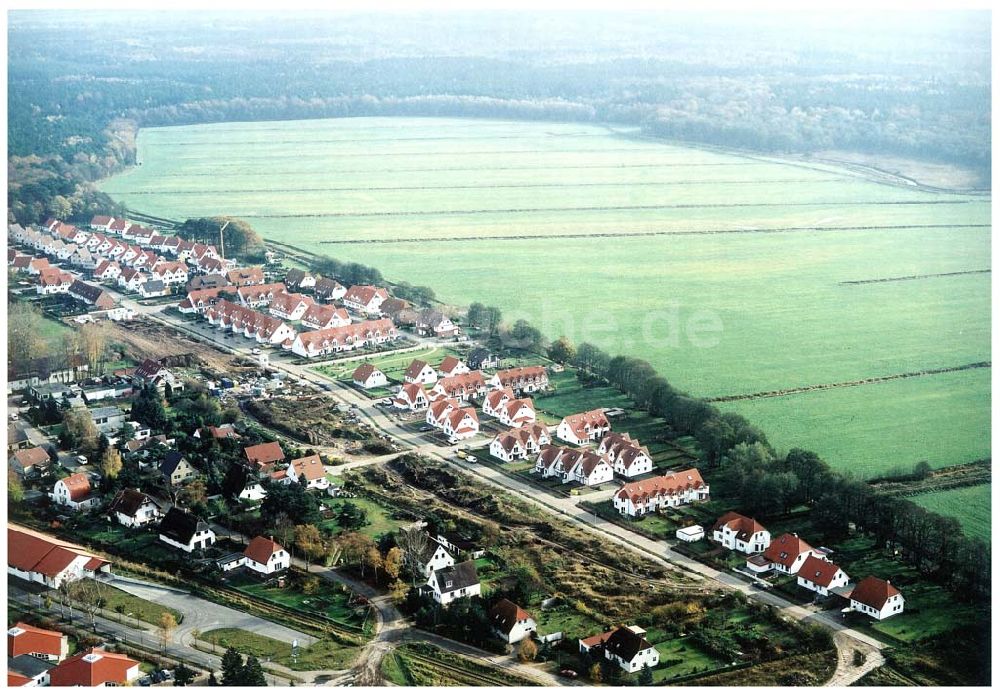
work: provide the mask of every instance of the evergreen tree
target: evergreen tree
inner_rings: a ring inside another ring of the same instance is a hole
[[[244,668],[242,655],[230,646],[225,653],[222,659],[222,686],[236,686],[242,684],[242,673]]]
[[[653,677],[652,670],[648,663],[643,666],[639,678],[639,684],[645,686],[649,686],[653,685]]]
[[[247,657],[246,662],[241,671],[241,681],[238,685],[247,686],[253,686],[262,687],[267,685],[264,673],[261,665],[257,658],[251,655]]]
[[[208,682],[208,686],[218,686],[219,684],[214,672],[213,670],[209,675]]]
[[[182,663],[177,666],[174,673],[174,687],[183,687],[189,685],[192,681],[195,675],[195,672]]]

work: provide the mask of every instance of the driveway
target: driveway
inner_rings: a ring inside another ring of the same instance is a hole
[[[269,637],[290,644],[295,640],[303,647],[311,645],[317,638],[307,634],[197,597],[177,589],[115,577],[107,582],[114,587],[138,597],[179,610],[184,618],[174,635],[174,641],[181,644],[189,644],[192,631],[197,630],[203,633],[216,628],[237,628]]]

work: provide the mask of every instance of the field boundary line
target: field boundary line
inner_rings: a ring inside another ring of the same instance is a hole
[[[673,236],[731,234],[764,234],[841,231],[870,231],[883,230],[991,228],[991,224],[933,224],[927,225],[840,226],[832,227],[794,227],[730,229],[682,230],[669,231],[577,233],[542,235],[497,235],[454,237],[400,237],[381,239],[355,239],[321,240],[314,243],[323,244],[384,244],[438,242],[474,242],[516,240],[536,240],[547,241],[561,239],[611,238]],[[268,239],[268,243],[280,243],[272,240]]]
[[[944,277],[948,277],[977,274],[987,274],[991,273],[991,269],[958,271],[941,273],[904,276],[848,281],[842,281],[837,284],[844,285],[859,285],[881,283],[905,281]]]
[[[956,366],[923,370],[883,376],[845,382],[839,382],[744,394],[704,398],[706,402],[714,403],[769,398],[793,395],[814,391],[860,386],[881,383],[896,380],[920,377],[976,369],[991,368],[991,361],[985,361]]]
[[[546,212],[596,212],[641,211],[680,209],[717,209],[784,207],[804,207],[817,206],[827,208],[846,206],[919,206],[926,205],[937,206],[964,205],[979,201],[959,200],[920,201],[912,200],[904,201],[836,201],[785,202],[707,203],[694,203],[649,205],[589,206],[522,208],[476,209],[463,210],[459,209],[427,210],[350,212],[302,213],[239,215],[234,216],[255,219],[269,219],[334,218],[401,217],[482,215],[487,214],[512,214]]]

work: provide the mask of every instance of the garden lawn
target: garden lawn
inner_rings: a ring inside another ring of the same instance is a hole
[[[274,661],[296,671],[329,670],[341,670],[351,667],[361,652],[361,647],[341,645],[329,639],[321,639],[308,647],[300,648],[298,657],[293,661],[292,654],[292,646],[285,642],[237,628],[221,628],[202,633],[200,640],[225,648],[232,647],[243,654],[256,656],[261,662]]]
[[[321,522],[319,526],[335,534],[345,530],[340,525],[336,517],[345,503],[350,502],[364,510],[367,515],[367,524],[356,530],[374,539],[386,533],[395,532],[400,526],[400,521],[392,519],[392,511],[376,501],[358,497],[360,498],[328,498],[323,501],[333,510],[333,518]]]
[[[344,591],[345,586],[322,580],[320,586],[314,595],[306,595],[293,586],[279,587],[262,583],[255,577],[248,574],[242,574],[231,579],[230,586],[249,595],[266,599],[287,607],[314,613],[318,613],[346,625],[361,628],[367,609],[357,611],[349,605],[349,594]]]
[[[129,208],[177,220],[223,213],[246,219],[266,238],[293,243],[310,251],[377,267],[391,280],[431,285],[442,302],[461,305],[476,301],[499,306],[508,318],[527,318],[552,339],[560,335],[649,360],[676,386],[697,396],[722,396],[849,381],[989,360],[990,352],[990,274],[930,276],[990,269],[990,196],[936,192],[877,183],[835,166],[699,149],[634,137],[636,131],[591,124],[412,118],[354,118],[324,120],[213,124],[140,130],[136,168],[103,182],[101,188]],[[936,466],[989,452],[989,380],[982,369],[975,386],[942,377],[911,379],[906,388],[844,388],[812,393],[809,403],[788,397],[754,409],[750,417],[781,445],[816,449],[835,466],[869,475],[927,458]],[[905,277],[916,280],[854,284],[844,282]],[[577,410],[567,396],[550,407]]]
[[[660,656],[660,661],[657,667],[652,670],[655,684],[660,684],[674,678],[721,667],[725,664],[718,659],[702,651],[686,638],[678,638],[657,642],[653,644]]]
[[[106,601],[105,609],[117,618],[122,615],[121,621],[127,623],[137,618],[141,621],[154,626],[159,624],[162,616],[166,612],[172,614],[179,624],[183,619],[183,614],[174,608],[155,603],[138,597],[104,583],[99,583],[101,595]],[[122,607],[123,611],[118,611],[117,607]],[[89,582],[94,580],[83,580]],[[131,618],[127,615],[131,613]]]

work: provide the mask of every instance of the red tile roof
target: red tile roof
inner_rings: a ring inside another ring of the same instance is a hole
[[[313,455],[297,459],[290,462],[290,467],[293,468],[298,476],[303,477],[308,481],[316,480],[324,478],[326,474],[326,470],[319,456]]]
[[[439,367],[440,371],[447,374],[451,372],[462,364],[461,360],[451,355],[449,355],[443,359]]]
[[[775,539],[772,540],[768,548],[764,551],[763,556],[770,561],[785,566],[790,566],[795,559],[800,555],[813,549],[809,544],[794,534],[786,533]]]
[[[62,479],[63,484],[67,487],[71,500],[75,502],[85,499],[91,494],[91,487],[89,477],[84,473],[76,473]]]
[[[634,504],[643,504],[651,498],[661,495],[677,494],[686,490],[702,488],[705,484],[699,471],[695,468],[684,470],[625,484],[615,495],[620,499],[631,499]]]
[[[97,567],[107,564],[106,560],[93,556],[74,546],[60,543],[53,538],[29,531],[8,527],[8,565],[25,572],[33,571],[48,577],[54,577],[64,570],[78,557],[82,556],[98,561]]]
[[[602,409],[595,409],[590,411],[579,413],[565,417],[563,421],[568,425],[578,439],[587,439],[589,436],[586,428],[589,426],[591,429],[606,428],[610,425]]]
[[[716,521],[712,528],[713,531],[724,526],[728,527],[736,531],[738,538],[742,540],[748,539],[756,533],[766,531],[764,526],[754,519],[740,514],[734,511],[730,511],[725,514]]]
[[[122,654],[111,653],[97,648],[93,648],[87,652],[74,656],[55,666],[50,672],[50,684],[55,687],[62,686],[97,686],[107,682],[122,683],[126,682],[127,672],[139,663]]]
[[[32,682],[31,679],[8,670],[7,683],[9,687],[20,687]]]
[[[61,656],[63,636],[61,632],[46,630],[22,622],[18,622],[8,630],[8,657],[12,658],[24,654],[38,653]]]
[[[274,553],[281,551],[284,547],[270,539],[260,536],[258,536],[251,540],[244,551],[244,555],[248,558],[262,565],[266,565]]]
[[[823,587],[829,587],[835,576],[840,569],[837,565],[824,559],[814,556],[810,556],[805,561],[797,574],[797,576]]]
[[[285,456],[278,442],[269,442],[247,447],[245,449],[245,455],[250,463],[255,463],[259,465],[264,465],[277,462],[284,460]]]
[[[901,594],[899,590],[892,586],[889,581],[880,579],[873,576],[869,576],[857,583],[851,593],[850,598],[877,610],[881,611],[890,597]]]
[[[352,379],[357,382],[364,382],[373,374],[376,369],[375,365],[369,363],[365,363],[356,368],[352,375]]]

